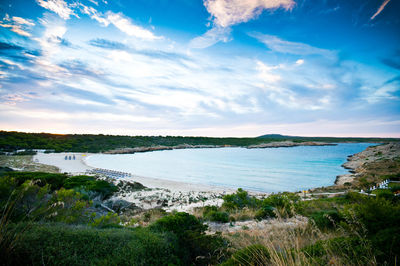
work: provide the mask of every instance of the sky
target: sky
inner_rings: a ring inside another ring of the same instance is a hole
[[[1,0],[0,5],[0,130],[32,132],[109,134],[128,135],[160,135],[253,137],[265,134],[278,134],[308,136],[321,136],[400,137],[400,1],[396,0],[141,0],[12,0]]]

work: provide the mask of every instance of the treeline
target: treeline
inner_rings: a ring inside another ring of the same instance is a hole
[[[277,134],[266,134],[268,135],[264,135],[257,137],[261,139],[268,140],[272,139],[275,141],[281,141],[290,140],[294,142],[316,141],[321,142],[330,142],[334,143],[339,142],[362,142],[379,143],[392,142],[396,142],[400,141],[400,139],[396,138],[385,138],[363,137],[313,137],[293,136],[289,136]]]
[[[360,138],[309,138],[272,135],[262,138],[224,138],[202,137],[163,136],[125,136],[109,135],[71,134],[63,135],[59,134],[14,132],[0,131],[0,151],[6,152],[10,152],[21,149],[41,149],[52,150],[56,152],[91,152],[95,153],[122,148],[148,147],[153,146],[174,146],[183,144],[194,145],[218,145],[241,146],[254,145],[262,143],[287,140],[292,140],[297,142],[310,141],[343,142],[347,141],[360,142],[379,142],[398,141],[398,139]]]

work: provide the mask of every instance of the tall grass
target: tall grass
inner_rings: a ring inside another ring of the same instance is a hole
[[[226,265],[279,265],[277,266],[297,265],[377,265],[371,246],[362,234],[357,230],[349,233],[347,227],[346,229],[338,227],[338,230],[322,231],[311,221],[308,223],[297,223],[289,222],[279,217],[275,226],[262,229],[245,230],[232,234],[227,234],[223,235],[231,241],[233,255],[231,259]],[[260,245],[265,248],[265,251],[259,248],[250,248],[255,245]]]

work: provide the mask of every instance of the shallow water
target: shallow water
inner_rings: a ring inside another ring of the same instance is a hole
[[[347,156],[362,151],[367,147],[376,144],[364,143],[347,143],[334,146],[302,146],[287,148],[248,149],[244,148],[219,148],[170,150],[131,154],[108,155],[100,154],[89,156],[86,161],[89,166],[127,172],[141,176],[177,181],[232,188],[241,188],[249,190],[265,192],[296,191],[315,187],[328,186],[333,184],[337,175],[345,174],[349,172],[341,166],[347,160]]]

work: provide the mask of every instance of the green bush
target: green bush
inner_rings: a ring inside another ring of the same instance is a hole
[[[203,218],[206,220],[225,223],[229,221],[229,214],[226,212],[218,211],[218,208],[215,206],[205,206],[204,209],[203,214]]]
[[[176,238],[172,235],[168,233],[158,233],[139,228],[135,229],[99,229],[81,226],[67,226],[60,224],[39,224],[27,231],[16,247],[12,260],[8,264],[27,265],[163,265],[180,264],[179,260],[176,256]]]
[[[267,248],[259,244],[255,244],[242,249],[237,251],[232,255],[230,259],[220,265],[222,266],[226,266],[247,265],[254,265],[254,266],[258,265],[262,266],[263,265],[269,265],[270,254]]]
[[[68,176],[64,174],[51,173],[39,172],[22,172],[12,171],[14,172],[9,172],[4,175],[15,179],[19,185],[23,184],[26,180],[31,180],[35,181],[37,185],[42,186],[46,186],[44,185],[49,184],[52,190],[56,190],[60,189],[63,185],[64,181]]]
[[[225,252],[227,245],[226,241],[218,235],[206,235],[205,232],[207,226],[202,224],[195,216],[182,212],[178,212],[170,215],[165,216],[158,220],[150,226],[150,230],[157,232],[172,232],[178,239],[179,258],[181,258],[182,263],[186,265],[194,264],[203,265],[213,264],[217,263],[220,258],[217,254],[222,254]]]
[[[247,191],[242,190],[244,189],[239,188],[236,193],[228,195],[225,195],[223,198],[224,202],[222,206],[223,207],[229,210],[240,209],[245,208],[243,207],[253,208],[257,207],[258,203],[258,200],[254,197],[249,196]]]
[[[276,217],[276,215],[274,211],[275,210],[274,207],[267,205],[263,206],[256,212],[254,219],[260,220],[268,218],[272,218]]]
[[[118,187],[113,184],[108,182],[104,180],[97,180],[95,177],[82,175],[80,176],[73,176],[66,179],[64,183],[64,187],[68,189],[73,189],[71,188],[77,189],[82,188],[88,191],[91,191],[96,192],[100,194],[105,198],[106,198],[110,197],[113,193],[118,191]]]
[[[331,229],[333,228],[340,223],[343,219],[342,217],[337,210],[327,210],[329,211],[325,211],[315,212],[310,215],[310,217],[318,228],[321,229]]]
[[[346,220],[350,221],[349,227],[352,231],[356,231],[360,235],[365,235],[371,242],[377,258],[378,263],[385,264],[385,263],[394,264],[400,257],[400,232],[399,226],[400,222],[400,204],[386,199],[382,197],[377,197],[375,198],[368,198],[361,203],[363,204],[352,204],[347,206],[343,212]],[[362,226],[353,226],[359,224]],[[357,219],[354,221],[354,216]]]

